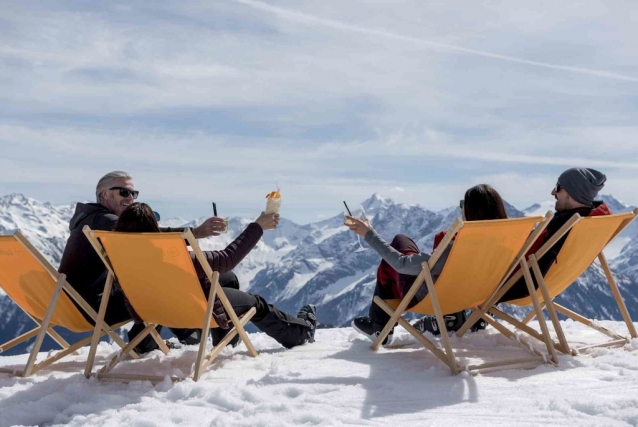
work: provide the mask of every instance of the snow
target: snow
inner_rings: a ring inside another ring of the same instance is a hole
[[[249,357],[244,345],[225,349],[197,383],[190,380],[174,384],[167,382],[154,386],[147,382],[134,382],[129,384],[105,383],[85,379],[82,373],[87,347],[76,356],[44,370],[29,378],[19,378],[0,373],[0,427],[16,425],[138,426],[196,425],[201,426],[388,425],[449,426],[629,426],[638,424],[638,339],[623,348],[593,350],[577,357],[559,356],[559,367],[544,365],[531,369],[506,370],[472,376],[465,372],[453,377],[447,368],[399,327],[394,335],[401,347],[371,352],[370,342],[349,328],[318,330],[315,343],[286,350],[262,333],[249,334],[260,354],[257,358]],[[137,361],[125,361],[116,368],[122,371],[155,374],[187,372],[196,357],[196,346],[189,346],[164,356],[156,351]],[[476,358],[518,357],[525,354],[492,329],[453,340],[454,347],[463,347],[463,357]],[[578,342],[588,343],[599,335],[582,325],[567,321],[563,323],[567,336]],[[0,366],[14,366],[26,362],[27,355],[0,357]],[[103,343],[98,349],[98,360],[102,363],[117,348]],[[623,323],[604,321],[602,325],[626,332]]]
[[[341,278],[322,291],[319,295],[323,294],[322,304],[328,303],[330,301],[341,296],[359,286],[363,282],[367,280],[369,275],[370,274],[376,271],[376,267],[372,267],[362,272],[358,272],[354,275]]]
[[[609,243],[607,247],[604,249],[604,253],[607,259],[610,260],[617,258],[620,254],[622,250],[632,239],[629,237],[617,237]]]

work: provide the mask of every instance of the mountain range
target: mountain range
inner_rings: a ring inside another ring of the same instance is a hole
[[[343,225],[342,213],[328,219],[301,226],[282,217],[277,230],[267,231],[257,245],[235,270],[244,290],[261,295],[268,301],[293,314],[304,304],[312,303],[317,306],[319,321],[325,325],[340,326],[347,325],[353,317],[367,313],[375,283],[375,275],[380,257]],[[68,234],[68,223],[74,211],[74,205],[54,206],[17,194],[0,197],[0,234],[8,234],[18,229],[33,243],[54,266],[58,266]],[[382,237],[390,241],[395,234],[402,233],[412,236],[422,251],[431,251],[435,234],[449,227],[460,214],[458,206],[438,211],[431,211],[419,205],[407,205],[375,194],[361,204],[353,215],[366,215]],[[611,295],[603,272],[596,261],[578,281],[578,285],[570,287],[557,301],[591,318],[621,320],[621,316]],[[638,319],[638,221],[636,221],[608,247],[607,255],[631,316]],[[24,332],[32,327],[32,321],[7,297],[0,292],[0,343]],[[229,218],[228,232],[220,236],[201,239],[200,244],[203,250],[217,250],[225,248],[249,223],[249,218]],[[506,203],[508,215],[512,217],[543,214],[553,208],[553,202],[544,202],[519,210]],[[614,213],[629,211],[632,207],[609,196],[601,196]],[[189,221],[178,218],[161,221],[164,226],[198,226],[205,218]],[[505,309],[512,314],[522,315],[525,309]],[[8,354],[23,352],[27,348],[23,346],[10,350]],[[44,348],[55,348],[52,342],[47,341]]]

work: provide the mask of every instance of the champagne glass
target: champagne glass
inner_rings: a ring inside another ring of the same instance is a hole
[[[359,215],[353,215],[344,200],[344,204],[346,208],[346,211],[344,211],[344,225],[349,225],[353,223],[352,220],[348,219],[347,216],[357,218],[363,221],[367,219],[366,214],[365,216],[365,211],[361,205],[360,206],[361,210]],[[358,248],[354,252],[361,252],[367,250],[361,245],[360,237],[357,233],[356,238],[357,236]]]

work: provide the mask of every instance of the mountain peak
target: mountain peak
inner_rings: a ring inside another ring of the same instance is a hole
[[[8,208],[11,206],[22,206],[27,205],[36,201],[28,198],[20,193],[13,193],[0,197],[0,207],[4,208]]]
[[[384,197],[379,193],[374,193],[371,197],[362,202],[361,205],[367,211],[374,211],[383,206],[394,204],[394,202],[392,199]]]
[[[621,201],[615,198],[611,195],[599,195],[598,199],[602,200],[610,209],[614,213],[619,213],[631,210],[632,207]]]

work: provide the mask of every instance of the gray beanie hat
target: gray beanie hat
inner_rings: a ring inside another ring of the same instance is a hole
[[[579,203],[586,205],[591,205],[598,193],[603,187],[606,180],[606,175],[594,169],[584,168],[572,168],[563,172],[558,178],[558,182],[567,192],[571,197]]]

